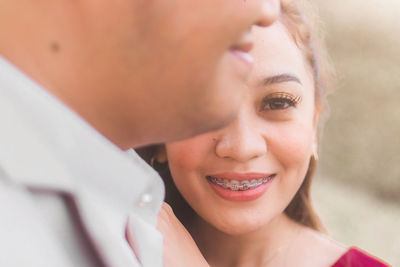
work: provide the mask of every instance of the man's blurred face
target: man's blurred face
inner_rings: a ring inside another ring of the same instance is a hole
[[[248,53],[252,46],[251,25],[267,26],[274,22],[279,12],[279,0],[136,0],[96,1],[86,1],[85,11],[88,15],[85,22],[90,28],[90,36],[86,36],[94,56],[90,58],[91,69],[85,78],[95,86],[103,88],[106,100],[115,105],[127,125],[137,126],[138,106],[142,112],[141,116],[153,119],[152,124],[159,125],[158,131],[149,132],[147,141],[142,139],[141,143],[149,143],[176,140],[224,126],[232,120],[239,106],[246,80],[252,68],[252,59]]]

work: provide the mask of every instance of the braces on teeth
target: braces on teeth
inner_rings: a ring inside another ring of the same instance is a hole
[[[211,182],[224,188],[227,189],[234,191],[243,191],[252,189],[261,185],[271,180],[275,175],[276,174],[260,179],[255,180],[257,181],[249,182],[245,182],[240,184],[239,180],[238,183],[233,183],[227,182],[223,179],[218,179],[207,175],[207,179],[211,181]]]

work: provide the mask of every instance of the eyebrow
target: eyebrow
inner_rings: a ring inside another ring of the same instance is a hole
[[[267,77],[262,80],[262,84],[263,86],[267,86],[273,84],[287,82],[294,82],[298,83],[302,85],[302,84],[299,78],[296,76],[292,74],[286,73],[277,75]]]

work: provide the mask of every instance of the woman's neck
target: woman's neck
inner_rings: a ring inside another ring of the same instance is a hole
[[[281,214],[269,223],[254,231],[238,235],[230,235],[220,231],[197,216],[189,227],[189,230],[203,254],[211,266],[219,266],[217,267],[232,266],[239,267],[244,266],[248,267],[255,266],[271,266],[281,258],[283,254],[289,253],[291,247],[303,227],[292,221],[286,215]]]

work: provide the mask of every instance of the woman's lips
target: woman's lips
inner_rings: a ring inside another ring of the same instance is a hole
[[[223,173],[219,174],[206,175],[206,178],[209,184],[214,191],[221,197],[227,200],[232,201],[249,201],[254,200],[264,194],[269,186],[272,182],[276,175],[277,174],[257,173]]]

